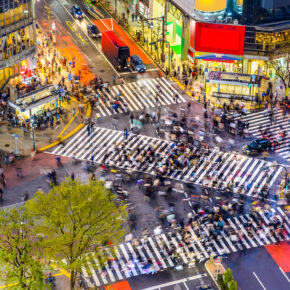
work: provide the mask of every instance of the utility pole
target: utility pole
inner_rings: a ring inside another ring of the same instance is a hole
[[[48,30],[49,40],[50,38],[51,24],[50,22],[53,15],[52,6],[53,5],[45,5],[44,8],[45,14],[47,15],[48,23]]]
[[[164,63],[165,59],[165,16],[162,16],[162,40],[163,38],[162,47],[162,55],[161,60],[162,58],[162,63]]]

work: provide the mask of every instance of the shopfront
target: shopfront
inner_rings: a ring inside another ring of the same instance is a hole
[[[242,59],[244,47],[244,41],[245,27],[243,26],[214,24],[210,23],[197,22],[192,19],[190,26],[190,44],[188,52],[188,58],[197,66],[207,72],[214,71],[239,73],[243,73],[243,59]]]
[[[43,114],[44,110],[48,110],[53,111],[61,105],[59,98],[59,94],[56,90],[54,86],[51,85],[41,89],[34,91],[22,96],[22,97],[17,99],[13,99],[9,101],[9,105],[15,112],[19,118],[25,119],[29,118],[33,115],[39,115]]]
[[[206,94],[212,97],[223,99],[244,100],[249,101],[253,101],[258,93],[258,95],[260,94],[261,78],[254,75],[235,73],[220,72],[210,71],[206,76]]]

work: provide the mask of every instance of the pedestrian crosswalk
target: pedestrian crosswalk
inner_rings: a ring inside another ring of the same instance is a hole
[[[176,146],[176,143],[165,140],[142,135],[130,134],[125,141],[123,132],[99,127],[95,128],[89,136],[85,127],[69,141],[66,144],[58,146],[49,153],[71,157],[74,157],[81,160],[92,160],[97,163],[105,163],[122,168],[135,170],[152,174],[156,174],[163,169],[169,155]],[[161,173],[170,178],[193,183],[207,187],[224,189],[229,188],[235,192],[251,196],[255,196],[260,192],[267,187],[267,191],[272,187],[279,176],[283,168],[280,166],[273,167],[271,162],[238,154],[234,152],[224,152],[214,149],[203,154],[194,147],[190,148],[195,157],[189,158],[190,162],[186,163],[178,170],[172,169],[164,171]],[[140,159],[140,153],[144,157],[150,149],[155,152],[155,157],[148,161],[146,158]]]
[[[102,248],[102,253],[105,253],[105,262],[102,263],[94,253],[88,255],[87,261],[82,268],[82,274],[89,285],[95,287],[113,283],[120,280],[144,274],[153,274],[161,270],[174,267],[178,265],[193,267],[196,263],[209,259],[212,254],[215,257],[274,243],[281,242],[289,239],[290,220],[281,208],[277,208],[264,213],[259,212],[254,216],[250,214],[246,214],[228,218],[225,221],[224,229],[218,232],[221,234],[212,234],[212,229],[210,224],[202,224],[196,229],[189,227],[185,235],[182,231],[174,230],[174,232],[152,236],[148,236],[131,241],[122,243],[116,246],[108,248]],[[283,223],[285,231],[279,231],[280,226],[276,227],[273,226],[273,217]]]
[[[179,94],[170,81],[163,77],[164,78],[142,78],[137,81],[113,86],[107,89],[103,89],[102,92],[106,98],[102,100],[101,97],[95,106],[101,116],[107,116],[126,112],[126,104],[130,111],[138,111],[158,106],[169,105],[177,103],[182,103],[187,101],[186,98]],[[175,94],[179,96],[177,100],[173,99]],[[159,85],[161,94],[159,91]],[[156,100],[157,93],[158,95]]]
[[[260,138],[263,136],[263,133],[261,132],[266,130],[272,134],[272,138],[276,138],[281,132],[285,130],[288,133],[285,139],[281,141],[279,146],[276,148],[275,152],[279,153],[282,157],[290,161],[290,121],[288,115],[284,117],[282,110],[274,109],[273,120],[271,121],[270,117],[268,112],[263,111],[252,113],[246,115],[241,117],[241,121],[249,121],[249,133],[253,134],[255,137]]]

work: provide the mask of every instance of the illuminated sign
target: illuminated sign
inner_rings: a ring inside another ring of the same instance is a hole
[[[244,47],[244,43],[245,27],[243,26],[226,25],[203,23],[197,22],[195,26],[195,50],[202,52],[210,52],[224,54],[239,55],[243,55]]]
[[[226,8],[227,0],[196,0],[195,3],[195,9],[204,12],[214,12],[222,10]]]

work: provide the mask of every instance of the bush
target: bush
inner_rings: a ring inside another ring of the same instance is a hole
[[[219,274],[218,275],[218,276],[217,280],[218,284],[222,290],[228,290],[228,288],[224,282],[223,277],[223,275]]]
[[[231,281],[233,280],[233,277],[232,272],[230,268],[229,268],[224,272],[223,279],[224,283],[228,286]]]
[[[228,289],[231,290],[238,290],[238,286],[236,281],[233,280],[229,282],[229,286]]]

